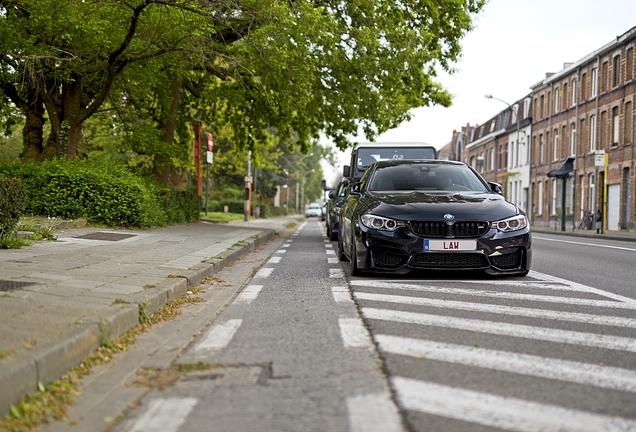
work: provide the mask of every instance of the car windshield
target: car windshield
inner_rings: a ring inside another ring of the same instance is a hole
[[[487,189],[483,182],[465,165],[413,163],[388,166],[378,166],[369,182],[368,191],[418,191],[433,192],[437,191],[454,192],[485,192]]]
[[[436,153],[434,147],[391,147],[389,148],[362,148],[358,149],[358,158],[356,162],[357,168],[361,169],[365,168],[372,163],[377,161],[390,160],[415,159],[436,159]]]
[[[311,204],[307,207],[310,209],[320,209],[320,205],[318,204]]]

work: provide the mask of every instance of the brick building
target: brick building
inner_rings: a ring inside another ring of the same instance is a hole
[[[605,210],[607,229],[612,230],[636,228],[634,145],[635,128],[634,107],[636,92],[634,49],[636,45],[636,26],[611,42],[574,63],[565,64],[563,69],[557,73],[547,74],[545,78],[532,86],[530,94],[511,105],[503,101],[508,107],[467,134],[454,132],[453,141],[458,134],[466,137],[464,150],[457,159],[469,163],[489,181],[496,181],[504,186],[506,197],[526,212],[532,223],[544,226],[561,222],[563,216],[570,227],[580,221],[585,211]],[[573,170],[567,179],[563,180],[547,175],[562,167],[568,158],[574,158]],[[566,182],[565,209],[562,209],[562,181]],[[602,151],[608,156],[607,171],[603,163]]]

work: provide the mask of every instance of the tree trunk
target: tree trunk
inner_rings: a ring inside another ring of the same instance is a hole
[[[25,124],[22,131],[23,135],[24,150],[20,157],[23,162],[41,162],[44,158],[43,133],[43,127],[45,122],[44,117],[45,109],[41,102],[39,104],[37,97],[31,102],[22,110],[25,115]]]
[[[162,132],[161,138],[167,147],[172,147],[174,142],[176,126],[178,118],[178,114],[181,102],[181,97],[184,79],[180,76],[169,73],[170,88],[169,86],[169,102],[163,108],[162,114],[159,120],[159,126]],[[173,167],[169,156],[155,156],[154,167],[154,173],[156,178],[160,181],[167,184],[181,185],[184,180]]]

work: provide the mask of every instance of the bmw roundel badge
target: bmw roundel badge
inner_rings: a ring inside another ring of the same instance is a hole
[[[445,214],[444,217],[445,220],[450,221],[454,220],[455,218],[455,216],[451,214]]]

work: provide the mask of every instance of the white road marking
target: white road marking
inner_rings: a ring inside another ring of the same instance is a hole
[[[326,250],[326,254],[329,255],[335,255],[335,251],[332,249],[330,250]]]
[[[276,253],[285,253],[288,251],[285,249],[280,249],[275,252]]]
[[[359,347],[372,349],[373,345],[370,336],[361,319],[359,318],[341,318],[339,321],[341,336],[345,347],[353,347],[355,348]]]
[[[328,263],[331,264],[337,264],[339,263],[339,259],[337,258],[328,258]]]
[[[214,325],[207,333],[204,338],[196,347],[196,351],[211,350],[220,350],[227,346],[242,323],[242,319],[233,319],[226,322]]]
[[[282,257],[271,257],[269,261],[268,260],[268,264],[276,264],[280,263]]]
[[[627,302],[623,303],[619,301],[599,300],[577,298],[556,296],[538,295],[474,289],[452,288],[430,285],[427,286],[423,285],[376,281],[371,280],[369,281],[350,281],[350,285],[387,289],[402,290],[406,290],[444,294],[451,294],[507,299],[533,301],[549,303],[571,304],[575,305],[635,310],[636,308],[636,303],[632,302]]]
[[[636,372],[631,370],[565,360],[547,358],[531,355],[453,344],[388,335],[376,335],[375,339],[381,351],[400,355],[418,357],[427,359],[524,375],[577,383],[621,391],[636,392]]]
[[[329,269],[330,276],[328,277],[333,278],[344,278],[344,273],[342,269]]]
[[[363,395],[348,398],[347,402],[350,432],[400,432],[404,431],[398,411],[388,392],[382,393]]]
[[[489,394],[481,392],[466,390],[399,377],[394,377],[392,383],[401,406],[406,409],[484,425],[501,429],[528,432],[548,431],[573,432],[622,431],[636,430],[636,421],[589,413],[556,406]]]
[[[242,292],[236,297],[235,302],[240,303],[246,303],[248,304],[255,300],[263,287],[262,285],[249,285],[244,288]]]
[[[351,297],[350,291],[345,287],[332,287],[332,292],[335,302],[340,303],[353,303],[353,299]]]
[[[269,277],[272,273],[274,269],[275,268],[261,268],[256,274],[254,277],[257,278],[265,278]]]
[[[636,352],[636,340],[629,338],[563,330],[522,325],[453,317],[369,308],[363,308],[362,313],[367,318],[395,322],[455,329],[538,340],[592,347],[632,352]]]
[[[619,301],[630,304],[636,305],[636,299],[631,298],[623,296],[588,286],[575,282],[553,276],[541,273],[534,271],[532,271],[528,274],[532,277],[540,278],[545,280],[557,283],[561,283],[566,284],[575,289],[596,294]]]
[[[585,246],[590,246],[604,248],[615,249],[619,250],[632,251],[636,252],[635,248],[620,247],[618,246],[606,245],[595,243],[584,242],[578,241],[563,240],[547,238],[543,237],[538,237],[533,235],[532,238],[534,240],[541,240],[562,243],[573,244]]]
[[[481,312],[536,318],[540,318],[564,321],[585,323],[590,324],[631,328],[636,328],[636,319],[589,314],[547,310],[488,304],[426,298],[422,297],[414,297],[368,293],[360,292],[354,292],[355,299],[383,302],[413,305]]]
[[[280,247],[285,248],[287,248],[291,245],[289,244],[284,244]]]
[[[191,398],[182,398],[173,397],[157,399],[150,401],[148,409],[134,424],[130,432],[176,432],[197,402],[197,399]]]

